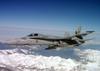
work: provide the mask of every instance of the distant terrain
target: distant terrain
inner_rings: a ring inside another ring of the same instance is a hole
[[[99,44],[97,45],[92,44],[94,45],[87,44],[89,45],[83,45],[74,47],[62,48],[50,50],[45,50],[43,49],[47,46],[29,46],[31,47],[27,46],[24,47],[20,46],[15,46],[5,45],[2,43],[0,43],[0,70],[9,71],[36,71],[34,70],[40,71],[38,70],[45,71],[59,71],[63,70],[64,71],[75,70],[80,71],[78,70],[83,71],[81,70],[87,71],[85,70],[92,71],[96,71],[100,70],[100,55],[99,57],[100,51],[100,46]]]

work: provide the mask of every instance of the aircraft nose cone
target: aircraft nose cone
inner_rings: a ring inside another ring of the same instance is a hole
[[[15,40],[11,40],[4,42],[4,44],[11,45],[16,45],[18,41],[14,39]]]
[[[4,42],[4,44],[7,44],[7,42]]]

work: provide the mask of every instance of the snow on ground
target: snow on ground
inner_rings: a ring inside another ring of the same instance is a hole
[[[30,71],[31,68],[31,70],[35,68],[34,67],[41,69],[48,69],[46,68],[50,69],[53,69],[57,71],[57,70],[61,70],[66,71],[72,70],[76,68],[81,64],[77,62],[76,62],[73,60],[69,58],[70,59],[65,59],[57,56],[55,57],[52,56],[48,57],[43,56],[39,55],[28,55],[17,53],[13,53],[15,54],[6,55],[8,54],[1,54],[0,57],[0,65],[1,67],[10,66],[17,69],[15,70],[18,71],[20,69],[22,71]]]
[[[75,55],[79,56],[81,59],[82,60],[88,61],[87,60],[91,62],[100,62],[100,51],[98,50],[86,49],[82,50],[75,48],[77,49],[73,49],[75,50]]]
[[[75,50],[75,55],[79,56],[81,58],[80,62],[85,63],[87,63],[82,66],[83,67],[85,68],[89,71],[100,71],[100,51],[98,50],[86,49],[82,50],[75,48],[77,49],[73,49]]]
[[[26,49],[21,49],[16,48],[12,49],[6,49],[0,50],[0,71],[100,71],[100,52],[99,50],[87,49],[82,49],[74,48],[73,51],[74,49],[74,54],[72,54],[80,58],[79,62],[78,60],[77,62],[74,58],[72,59],[70,58],[66,59],[62,58],[59,56],[49,56],[49,57],[41,55],[38,54],[38,55],[33,51]],[[32,49],[37,50],[39,50],[35,47],[32,47]],[[67,55],[66,53],[65,55]]]
[[[92,58],[93,56],[94,55],[94,61],[91,61],[86,64],[82,64],[81,62],[76,62],[75,60],[68,58],[70,59],[65,59],[58,56],[52,56],[48,57],[40,55],[26,55],[21,53],[5,54],[0,54],[0,69],[6,69],[3,71],[7,71],[8,68],[8,71],[100,71],[100,62],[98,57],[96,61],[95,59],[95,55],[98,55],[100,52],[100,51],[88,50],[84,50],[84,52],[80,51],[82,50],[76,49],[74,50],[79,53],[76,53],[80,55],[78,56],[82,57],[83,54],[87,54],[86,57],[87,58],[83,57],[84,59],[88,59],[89,60],[91,56],[91,53],[93,53],[95,54],[92,54]]]

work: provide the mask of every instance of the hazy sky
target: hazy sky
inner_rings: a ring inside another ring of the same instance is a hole
[[[74,31],[78,26],[82,26],[82,32],[84,32],[88,30],[90,31],[91,30],[96,31],[96,34],[98,34],[94,36],[97,36],[99,38],[98,36],[100,35],[99,30],[100,32],[100,0],[0,0],[0,35],[13,35],[15,34],[20,35],[24,34],[23,35],[27,34],[27,35],[31,32],[36,32],[34,31],[36,30],[32,31],[32,29],[39,29],[53,30],[70,31]],[[22,28],[26,28],[30,29],[31,27],[31,30],[26,30]],[[13,28],[17,27],[16,28],[16,29]],[[47,32],[48,33],[51,31]],[[39,30],[38,31],[39,33]]]

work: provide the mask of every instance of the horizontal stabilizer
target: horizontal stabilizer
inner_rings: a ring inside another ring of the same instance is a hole
[[[86,33],[80,34],[82,37],[87,36],[87,35],[92,33],[96,31],[86,31]]]
[[[85,32],[90,32],[91,33],[96,31],[87,31]]]

